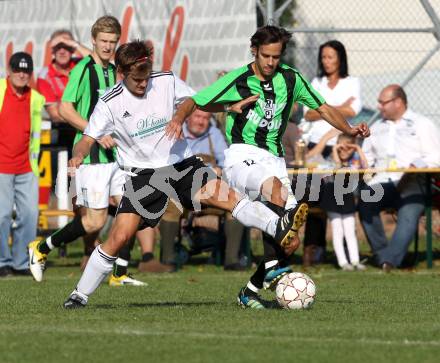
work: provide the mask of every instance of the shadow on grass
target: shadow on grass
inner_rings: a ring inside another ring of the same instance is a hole
[[[175,302],[169,301],[171,302],[162,302],[140,303],[131,303],[126,305],[129,307],[181,307],[195,307],[220,305],[224,305],[222,303],[211,301],[213,302]]]
[[[132,303],[116,305],[117,304],[98,304],[94,305],[94,308],[98,309],[102,309],[129,308],[137,308],[160,307],[166,308],[171,307],[200,307],[204,306],[225,305],[218,302],[175,302],[169,301],[171,302],[162,302],[140,303]]]

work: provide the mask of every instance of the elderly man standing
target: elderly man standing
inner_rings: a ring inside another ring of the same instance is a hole
[[[375,175],[366,188],[369,189],[360,202],[359,209],[362,224],[378,264],[385,272],[389,272],[392,268],[400,266],[418,226],[418,220],[424,209],[424,181],[419,179],[423,176],[415,174],[389,173],[382,172]],[[435,167],[440,166],[440,130],[432,121],[408,109],[406,92],[397,83],[385,87],[379,94],[378,105],[382,118],[371,127],[371,138],[364,140],[363,150],[370,166],[378,168],[412,168]],[[397,225],[391,238],[388,242],[380,216],[380,211],[394,207],[397,211]],[[367,201],[365,195],[383,192],[383,197],[378,201]]]
[[[44,97],[36,91],[30,89],[28,85],[33,71],[33,60],[28,53],[18,52],[10,56],[7,79],[0,79],[0,198],[2,205],[0,209],[0,278],[13,274],[29,274],[29,270],[27,254],[27,244],[36,238],[36,234],[38,215],[38,159],[40,144],[41,112],[45,102]],[[12,233],[12,250],[8,246],[14,203],[16,207],[16,226]]]

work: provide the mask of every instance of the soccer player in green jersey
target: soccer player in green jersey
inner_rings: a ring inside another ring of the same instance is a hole
[[[117,204],[123,193],[123,186],[125,182],[125,172],[119,169],[115,157],[114,142],[109,134],[92,147],[90,154],[84,161],[84,166],[75,172],[76,192],[76,205],[82,207],[84,211],[76,215],[71,222],[44,240],[32,242],[29,246],[30,269],[36,282],[42,280],[47,256],[53,248],[73,241],[82,236],[95,234],[96,236],[104,225],[108,215],[109,197],[113,197]],[[81,60],[71,71],[68,83],[64,91],[59,111],[62,117],[77,129],[74,145],[81,139],[84,130],[99,98],[108,89],[114,86],[116,82],[116,67],[110,62],[114,55],[121,33],[121,25],[114,16],[102,16],[93,24],[91,31],[91,38],[93,46],[93,53]],[[133,279],[126,274],[128,262],[123,258],[119,262],[120,267],[116,277],[112,275],[110,283],[116,285],[124,284],[143,285],[145,284]],[[118,261],[114,267],[118,269]]]
[[[261,198],[274,211],[280,215],[284,214],[286,209],[294,208],[297,222],[292,228],[296,232],[305,221],[309,207],[305,203],[298,204],[293,196],[283,156],[284,152],[281,141],[294,103],[299,102],[319,112],[322,118],[338,129],[347,134],[367,137],[370,131],[365,123],[352,128],[337,110],[325,103],[323,98],[298,71],[280,62],[281,57],[292,35],[284,29],[273,26],[265,26],[258,29],[251,38],[251,51],[254,57],[254,62],[230,72],[183,103],[176,112],[166,131],[169,137],[180,137],[183,121],[197,108],[212,111],[221,111],[223,107],[228,113],[226,121],[226,137],[231,145],[225,153],[225,164],[224,173],[229,185],[252,198]],[[263,234],[264,258],[246,286],[242,288],[238,296],[240,306],[252,308],[265,308],[264,302],[259,296],[259,290],[264,287],[274,289],[280,278],[291,270],[286,261],[286,257],[295,251],[299,246],[298,236],[288,245],[278,246],[269,235]],[[256,101],[238,110],[236,103],[245,99]]]

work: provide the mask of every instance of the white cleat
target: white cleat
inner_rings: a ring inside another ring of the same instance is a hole
[[[47,254],[41,253],[38,249],[39,240],[34,240],[33,242],[29,243],[28,247],[29,255],[29,267],[33,277],[35,281],[40,282],[43,280],[43,275],[45,268],[45,264],[47,260]]]
[[[148,286],[148,284],[139,280],[137,280],[133,278],[129,275],[123,275],[119,277],[117,277],[113,275],[112,274],[109,280],[109,285],[112,286]]]

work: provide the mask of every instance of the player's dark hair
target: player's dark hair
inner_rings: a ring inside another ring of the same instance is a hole
[[[331,40],[319,46],[318,61],[318,77],[328,76],[324,69],[322,61],[322,52],[325,47],[330,47],[336,51],[338,57],[339,63],[339,75],[342,79],[349,75],[348,70],[347,54],[344,46],[342,43],[336,40]]]
[[[115,56],[115,64],[119,72],[120,72],[126,76],[129,74],[146,75],[148,76],[151,72],[152,68],[151,53],[150,49],[144,42],[139,40],[137,40],[121,45],[117,50]]]
[[[293,35],[285,29],[271,25],[267,25],[257,29],[257,31],[252,35],[251,39],[251,47],[254,47],[258,49],[261,45],[265,45],[270,44],[281,42],[282,44],[282,53],[286,48],[287,44]]]

